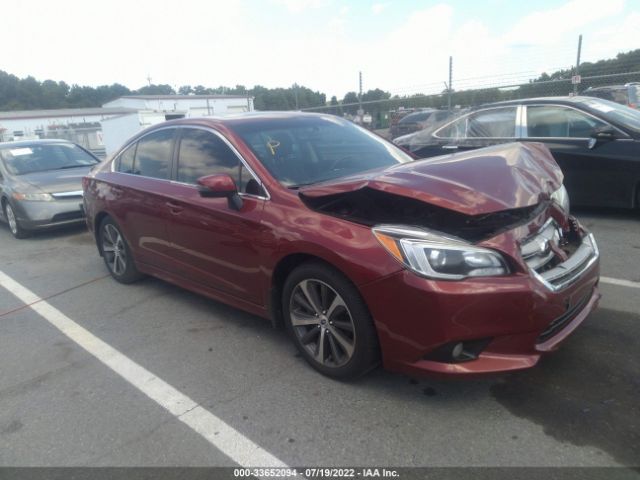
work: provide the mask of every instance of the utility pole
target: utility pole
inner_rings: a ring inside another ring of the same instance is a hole
[[[358,114],[361,125],[363,123],[363,119],[364,111],[362,105],[362,94],[363,86],[362,73],[360,70],[359,75],[359,97],[358,95],[359,103],[359,107]]]
[[[577,56],[575,72],[575,76],[578,77],[580,76],[580,69],[579,71],[580,65],[581,50],[582,42],[582,34],[579,35],[578,45]],[[578,90],[578,82],[577,81],[573,83],[573,94],[577,96]]]
[[[450,56],[449,59],[449,72],[448,89],[447,87],[448,95],[448,111],[451,111],[452,95],[452,56]]]
[[[297,83],[294,83],[293,85],[295,101],[295,109],[298,110],[299,110],[298,91],[298,87]]]

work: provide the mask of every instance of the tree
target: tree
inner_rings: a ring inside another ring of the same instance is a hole
[[[357,105],[359,101],[358,94],[352,91],[347,93],[343,99],[342,103],[342,107],[345,112],[352,115],[356,115],[359,106]]]
[[[170,85],[166,84],[159,84],[157,85],[154,84],[146,86],[140,88],[133,93],[140,95],[171,95],[176,94],[174,90]]]

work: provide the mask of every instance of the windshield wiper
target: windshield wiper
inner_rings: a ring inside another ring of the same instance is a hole
[[[68,165],[56,168],[56,170],[65,169],[77,168],[84,167],[89,167],[96,164],[89,164],[87,165]]]

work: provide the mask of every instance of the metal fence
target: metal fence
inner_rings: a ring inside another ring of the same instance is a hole
[[[404,111],[431,107],[440,109],[473,107],[494,102],[539,97],[579,95],[589,88],[640,82],[640,54],[636,50],[620,61],[610,62],[585,63],[581,69],[579,61],[574,65],[551,69],[552,75],[540,74],[530,70],[457,79],[451,75],[451,67],[448,72],[443,71],[443,82],[406,87],[387,98],[329,105],[303,109],[307,111],[325,112],[349,118],[359,123],[364,123],[373,128],[386,128],[397,113]],[[565,49],[564,59],[569,52]]]

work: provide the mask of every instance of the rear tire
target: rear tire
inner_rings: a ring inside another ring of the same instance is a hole
[[[23,239],[29,237],[32,233],[29,231],[24,229],[21,225],[14,212],[12,207],[8,201],[5,201],[3,207],[4,211],[4,215],[7,220],[11,234],[17,239]]]
[[[282,300],[282,307],[286,327],[300,353],[311,366],[326,376],[338,379],[350,379],[358,377],[370,371],[379,361],[379,347],[375,328],[367,306],[354,285],[342,274],[329,266],[319,262],[310,262],[301,265],[291,272],[284,284]]]
[[[127,284],[140,280],[144,275],[137,270],[129,245],[119,227],[111,217],[105,217],[100,226],[99,231],[99,243],[101,252],[106,266],[113,278],[120,283]]]

